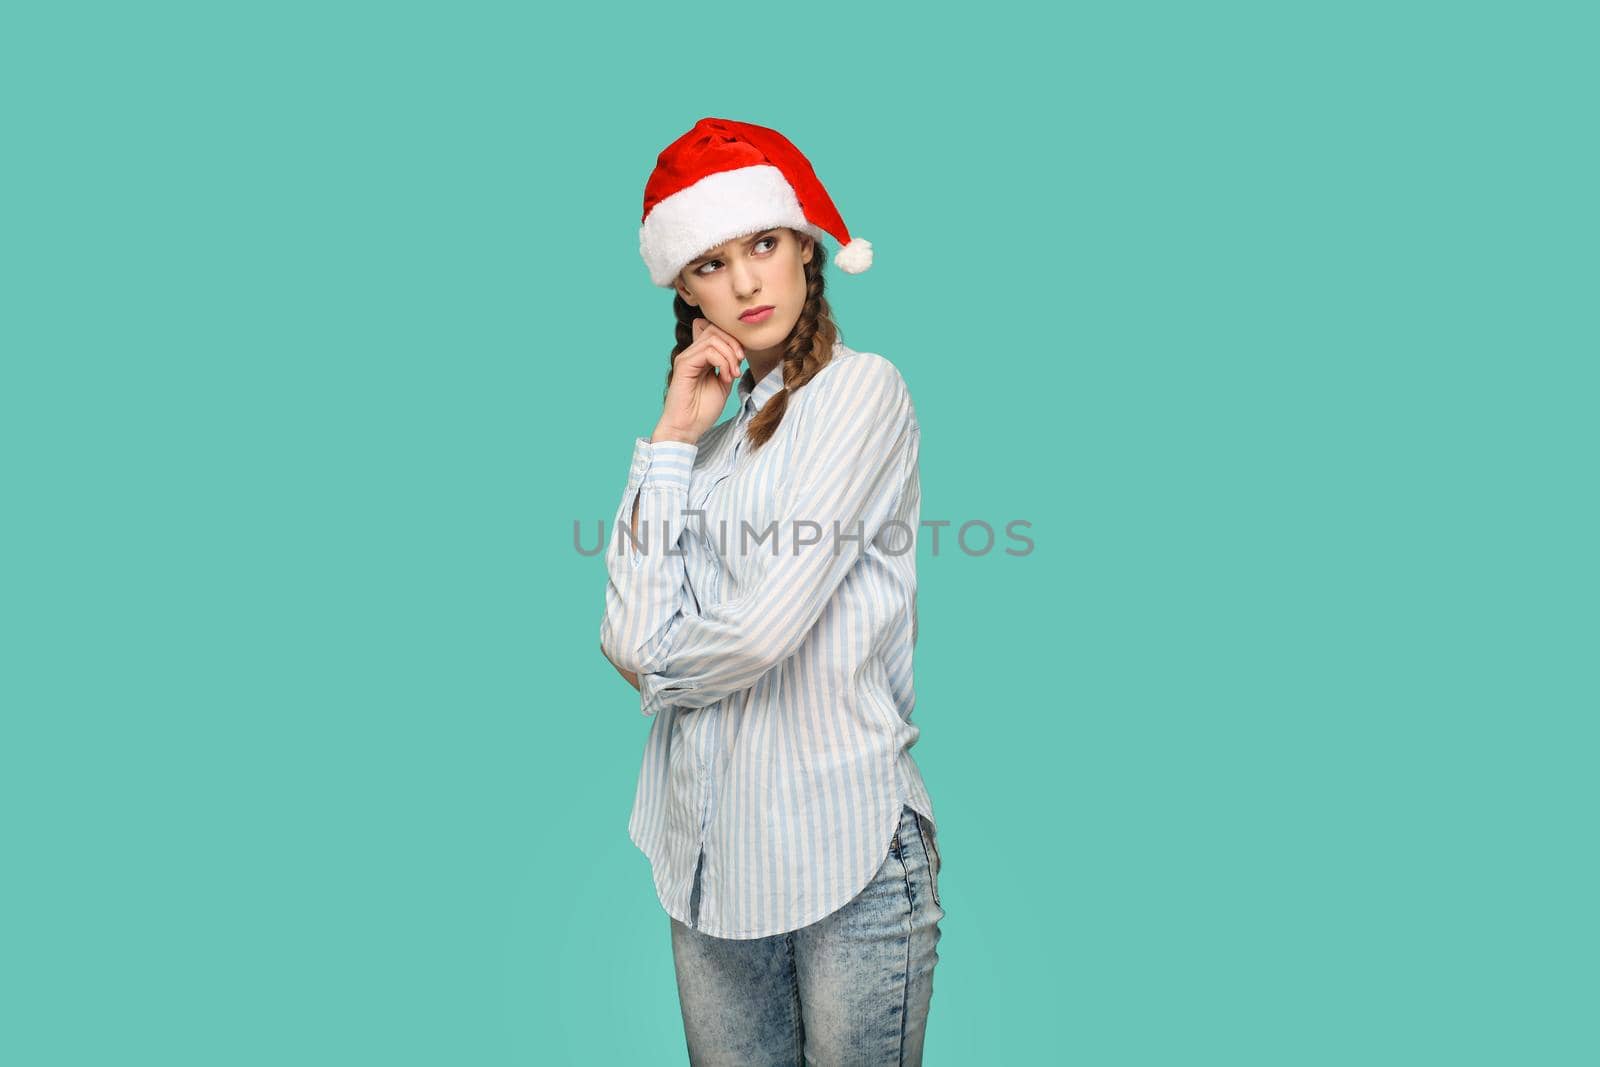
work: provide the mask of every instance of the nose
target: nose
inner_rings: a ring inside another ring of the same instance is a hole
[[[760,279],[754,267],[747,262],[735,259],[729,268],[731,282],[736,295],[742,300],[747,299],[760,291]]]

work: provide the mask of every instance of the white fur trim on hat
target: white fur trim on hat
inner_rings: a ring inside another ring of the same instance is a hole
[[[720,243],[763,229],[781,226],[801,230],[820,238],[824,232],[809,223],[791,186],[777,167],[761,164],[713,173],[657,203],[639,228],[640,251],[655,285],[670,288],[684,265]],[[852,241],[845,251],[863,242]],[[841,269],[852,269],[840,261]]]

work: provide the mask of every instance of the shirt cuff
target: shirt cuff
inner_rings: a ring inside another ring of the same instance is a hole
[[[639,437],[636,442],[630,476],[630,487],[658,487],[688,490],[694,461],[698,451],[698,445],[676,441],[662,441],[652,443],[647,437]]]
[[[637,676],[640,683],[641,713],[646,716],[652,716],[666,707],[675,705],[682,706],[679,702],[684,696],[697,688],[697,684],[682,681],[670,684],[660,673],[639,673]]]

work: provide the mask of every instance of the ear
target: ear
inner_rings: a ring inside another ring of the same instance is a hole
[[[680,275],[674,279],[674,287],[681,298],[691,307],[699,307],[699,302],[697,298],[693,296],[688,288],[683,282],[681,272]]]
[[[802,255],[801,259],[803,264],[810,262],[814,253],[815,239],[812,235],[803,233],[796,233],[800,238],[802,246]]]

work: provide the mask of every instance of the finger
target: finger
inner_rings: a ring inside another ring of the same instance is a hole
[[[728,371],[725,379],[730,385],[740,376],[740,365],[742,358],[742,351],[737,342],[730,339],[722,344],[722,350],[726,356]]]
[[[744,360],[745,354],[742,343],[734,336],[718,327],[713,325],[709,328],[716,333],[713,334],[725,342],[735,362],[736,372],[739,363]]]
[[[726,372],[727,362],[732,359],[733,353],[725,340],[715,334],[709,333],[702,336],[699,344],[708,354],[708,359],[717,366],[721,367]]]
[[[686,348],[674,358],[673,369],[674,376],[681,374],[693,379],[701,378],[709,372],[714,373],[714,368],[723,368],[724,375],[727,355],[715,347],[711,338],[703,338]]]
[[[731,345],[736,358],[743,358],[743,350],[741,342],[729,332],[708,322],[708,330],[712,332],[716,336],[723,338]]]
[[[675,381],[679,378],[696,379],[705,374],[708,366],[720,358],[713,353],[708,354],[708,349],[701,342],[696,342],[683,350],[673,357],[672,372]]]

